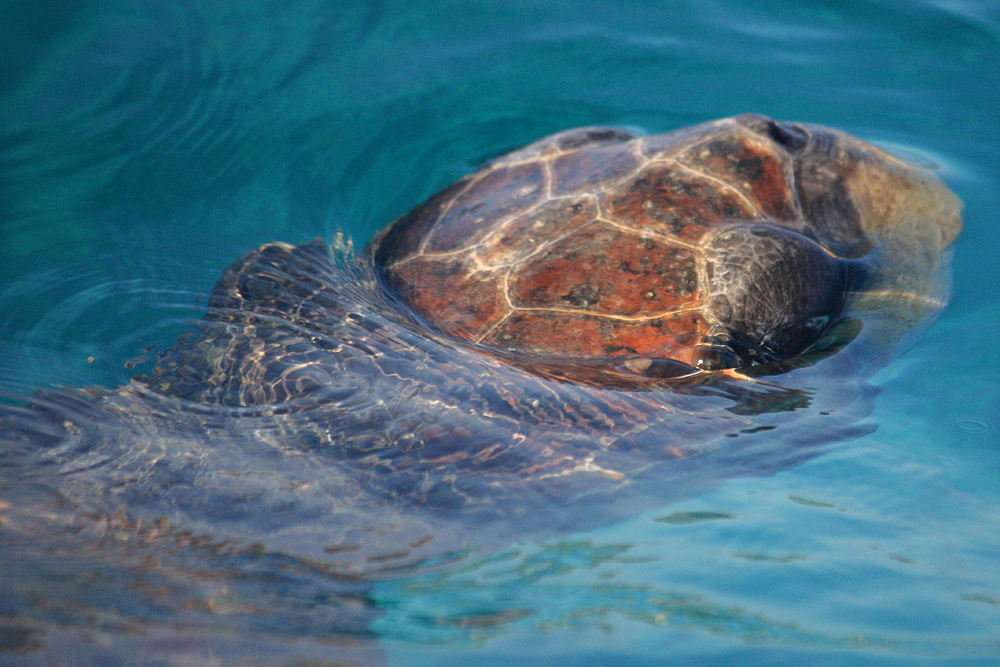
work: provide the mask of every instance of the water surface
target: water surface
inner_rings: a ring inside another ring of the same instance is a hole
[[[224,565],[250,575],[236,597],[219,589],[200,609],[146,608],[159,583],[154,576],[122,593],[108,572],[86,569],[71,577],[57,552],[10,560],[3,568],[29,578],[0,598],[0,664],[42,664],[71,657],[103,664],[240,664],[386,660],[390,664],[713,664],[988,665],[1000,658],[998,393],[999,247],[1000,15],[990,2],[837,3],[656,2],[247,2],[231,5],[195,1],[7,4],[0,12],[0,116],[0,389],[22,397],[41,387],[117,386],[141,371],[202,313],[215,280],[234,259],[265,241],[304,242],[344,231],[359,248],[389,221],[485,160],[553,132],[584,124],[610,124],[654,133],[747,111],[840,127],[911,161],[931,166],[966,202],[966,228],[955,246],[953,303],[915,346],[867,381],[875,389],[862,437],[838,443],[810,460],[716,483],[589,530],[513,544],[356,588],[269,556]],[[45,632],[31,634],[17,616],[31,607]],[[180,544],[177,558],[203,559],[199,545]],[[267,614],[269,600],[285,613],[279,621]],[[37,599],[62,601],[47,613]],[[342,613],[352,594],[358,608]]]

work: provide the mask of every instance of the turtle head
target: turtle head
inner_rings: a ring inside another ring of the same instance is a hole
[[[721,228],[705,244],[709,310],[718,327],[710,344],[695,350],[698,366],[732,366],[734,353],[740,366],[750,366],[792,358],[815,346],[840,320],[859,317],[890,345],[945,305],[949,288],[949,247],[962,228],[962,202],[929,170],[905,163],[852,136],[826,127],[777,122],[761,116],[747,115],[734,120],[769,141],[791,173],[798,215],[781,226],[740,222]],[[715,359],[712,350],[729,350],[732,354]]]
[[[768,121],[763,129],[792,155],[796,192],[805,224],[804,234],[816,240],[835,257],[860,260],[865,266],[864,283],[857,283],[849,305],[857,312],[878,312],[895,318],[903,333],[929,317],[946,303],[950,287],[949,248],[962,229],[962,201],[930,170],[904,162],[855,137],[827,127]]]
[[[845,133],[825,126],[780,122],[758,115],[736,117],[737,122],[768,138],[790,157],[793,165],[795,193],[805,224],[804,233],[815,239],[837,256],[861,258],[877,245],[892,246],[918,262],[921,269],[936,267],[941,254],[955,240],[962,228],[962,202],[931,170],[901,161],[867,142]]]

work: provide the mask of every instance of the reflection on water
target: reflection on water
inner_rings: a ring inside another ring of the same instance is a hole
[[[13,613],[9,649],[52,648],[42,637],[51,629],[68,627],[113,636],[169,626],[183,636],[189,627],[276,641],[318,637],[372,645],[375,637],[407,636],[413,624],[467,630],[562,622],[539,611],[539,581],[626,554],[630,546],[579,549],[572,543],[552,542],[504,582],[518,604],[477,603],[464,583],[446,597],[456,606],[423,620],[427,581],[462,582],[463,571],[478,571],[513,542],[551,538],[629,518],[649,507],[703,493],[732,477],[768,475],[817,456],[824,445],[857,437],[872,429],[856,422],[870,411],[872,390],[862,380],[871,363],[864,329],[849,349],[772,381],[748,379],[673,385],[650,379],[646,390],[603,388],[548,379],[403,325],[365,263],[315,243],[295,248],[272,245],[251,253],[223,275],[196,330],[162,353],[153,371],[116,390],[89,389],[36,393],[26,405],[9,405],[3,414],[5,471],[2,521],[10,542],[3,547],[6,575],[17,583],[4,600]],[[600,589],[604,602],[629,615],[664,615],[669,606],[633,599],[615,586]],[[586,619],[589,602],[562,595],[574,618]],[[673,614],[701,615],[686,602]]]
[[[6,312],[0,326],[19,329],[6,346],[3,364],[7,369],[0,380],[7,393],[26,394],[57,379],[68,386],[84,384],[118,385],[139,370],[151,368],[157,348],[190,327],[203,310],[198,304],[205,297],[179,275],[181,268],[138,258],[123,269],[117,255],[105,255],[93,263],[80,261],[52,267],[5,285],[5,298],[20,306]],[[146,278],[127,277],[137,266]]]

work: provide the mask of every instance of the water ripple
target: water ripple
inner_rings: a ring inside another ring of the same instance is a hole
[[[146,278],[125,278],[115,273],[116,258],[107,257],[96,267],[88,261],[85,266],[70,264],[50,268],[6,285],[0,292],[0,303],[5,314],[0,323],[0,328],[10,350],[0,371],[0,386],[10,393],[25,393],[33,387],[50,385],[55,382],[80,386],[95,384],[120,384],[154,358],[156,349],[166,347],[202,313],[202,293],[178,276],[155,277],[155,271],[149,271]]]

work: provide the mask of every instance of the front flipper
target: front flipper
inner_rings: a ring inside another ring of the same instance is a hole
[[[300,246],[271,243],[250,252],[225,271],[210,297],[208,309],[196,330],[183,335],[160,357],[149,378],[137,378],[158,393],[195,402],[236,406],[275,404],[306,395],[327,386],[351,353],[352,345],[359,354],[371,354],[370,348],[356,349],[365,331],[359,329],[365,318],[357,312],[363,294],[351,295],[348,290],[365,291],[365,276],[347,275],[348,269],[334,261],[325,243],[318,239]]]

